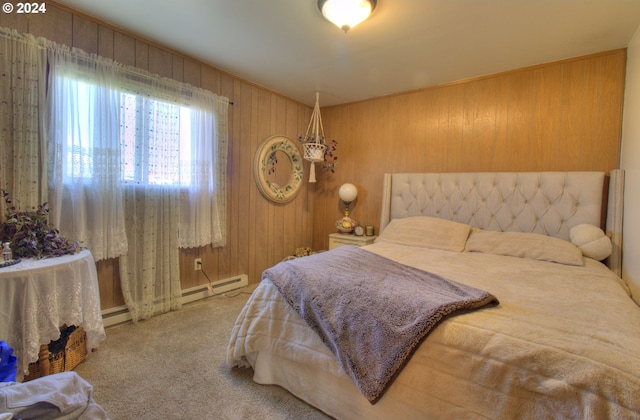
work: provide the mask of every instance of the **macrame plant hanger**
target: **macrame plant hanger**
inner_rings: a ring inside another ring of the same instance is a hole
[[[304,155],[304,159],[311,162],[310,166],[309,183],[316,183],[315,168],[315,163],[324,161],[324,157],[326,146],[324,143],[324,133],[323,129],[319,103],[319,92],[316,92],[316,100],[307,131],[305,135],[303,145]]]

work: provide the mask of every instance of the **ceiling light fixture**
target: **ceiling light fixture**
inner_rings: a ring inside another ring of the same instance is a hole
[[[325,18],[340,28],[346,33],[350,29],[368,18],[376,6],[377,0],[318,0],[318,7]]]

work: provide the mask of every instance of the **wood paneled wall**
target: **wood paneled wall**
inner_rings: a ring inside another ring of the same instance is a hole
[[[262,270],[292,254],[295,247],[310,246],[312,241],[313,190],[305,183],[295,200],[285,205],[272,204],[260,194],[254,181],[253,170],[254,154],[260,142],[273,135],[284,135],[295,141],[298,135],[305,132],[312,111],[311,107],[296,102],[249,82],[225,73],[174,51],[53,2],[47,2],[47,12],[43,15],[0,14],[0,25],[111,58],[116,61],[194,85],[227,97],[236,104],[229,107],[228,202],[227,213],[228,242],[226,247],[214,249],[210,247],[182,250],[180,254],[181,285],[185,289],[209,282],[203,273],[193,271],[193,258],[202,258],[204,271],[212,282],[241,274],[247,274],[251,283],[259,281]],[[124,304],[120,287],[117,260],[98,262],[98,268],[102,308],[106,309]]]
[[[359,192],[351,217],[363,224],[379,225],[382,182],[385,172],[437,172],[591,170],[606,171],[619,167],[619,162],[626,55],[626,50],[617,50],[424,89],[417,91],[322,109],[326,137],[338,140],[339,165],[335,174],[319,173],[314,222],[314,249],[328,248],[328,234],[335,232],[334,222],[342,216],[337,190],[345,182],[355,183]]]

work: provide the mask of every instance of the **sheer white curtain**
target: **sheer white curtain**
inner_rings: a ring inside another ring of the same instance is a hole
[[[212,243],[213,247],[222,246],[226,243],[226,209],[227,131],[227,115],[228,101],[222,101],[203,91],[194,91],[193,95],[199,106],[191,109],[191,136],[203,141],[194,142],[190,154],[191,165],[187,166],[189,185],[182,192],[186,195],[181,200],[182,205],[179,230],[180,234],[180,247],[184,248],[204,246]]]
[[[99,259],[120,255],[120,274],[125,300],[134,320],[145,319],[156,313],[179,308],[181,295],[178,248],[208,245],[220,246],[225,244],[225,201],[228,100],[209,92],[77,51],[51,45],[49,57],[49,102],[50,163],[50,197],[53,215],[63,233],[72,232],[92,249],[100,250]]]
[[[179,191],[150,185],[129,185],[124,188],[125,200],[126,226],[129,232],[129,252],[119,258],[120,274],[123,294],[133,320],[146,319],[158,312],[165,312],[180,308],[181,289],[179,276],[178,233],[178,213]]]
[[[139,91],[129,93],[131,89],[125,87],[121,112],[122,118],[122,143],[124,162],[122,181],[125,204],[125,223],[128,232],[138,232],[129,236],[130,252],[120,258],[120,273],[124,296],[134,320],[150,318],[157,311],[164,312],[179,308],[181,294],[178,249],[180,208],[181,172],[188,168],[190,161],[183,159],[184,148],[190,148],[190,140],[185,144],[181,144],[180,108],[175,105],[157,100]],[[156,92],[162,86],[154,86]],[[187,203],[185,207],[189,208],[193,203]],[[158,81],[152,80],[153,86]]]
[[[30,35],[22,35],[13,30],[0,27],[0,188],[8,191],[21,210],[35,210],[38,205],[47,201],[46,164],[46,147],[42,130],[43,126],[45,93],[46,53],[43,42]],[[0,199],[1,214],[4,215],[4,200]]]
[[[124,222],[123,201],[120,182],[120,94],[114,82],[117,75],[112,64],[102,59],[72,52],[68,47],[51,45],[48,56],[50,67],[48,94],[48,127],[49,147],[50,221],[62,231],[66,237],[79,241],[84,246],[90,249],[96,260],[118,257],[127,252],[127,238]],[[92,72],[87,74],[90,65]]]

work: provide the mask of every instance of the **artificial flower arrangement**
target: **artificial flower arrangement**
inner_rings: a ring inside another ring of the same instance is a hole
[[[294,252],[293,256],[296,257],[302,257],[312,255],[316,253],[309,247],[299,247],[294,250]]]
[[[49,224],[47,203],[39,205],[36,211],[18,211],[6,190],[2,190],[7,209],[0,233],[3,242],[10,242],[13,258],[46,258],[74,254],[80,250],[77,243],[68,240],[60,235],[59,231]]]

